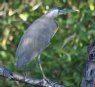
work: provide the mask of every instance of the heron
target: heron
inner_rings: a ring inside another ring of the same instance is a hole
[[[61,15],[67,13],[73,12],[77,12],[79,10],[67,9],[63,9],[60,7],[57,7],[53,8],[47,12],[47,13],[43,15],[32,23],[26,30],[21,38],[21,39],[18,45],[16,52],[16,67],[20,69],[21,68],[28,64],[31,61],[35,58],[37,58],[38,62],[43,78],[47,78],[46,77],[43,70],[40,59],[40,56],[44,49],[48,47],[50,43],[51,40],[57,31],[58,29],[58,25],[55,19],[56,18]]]

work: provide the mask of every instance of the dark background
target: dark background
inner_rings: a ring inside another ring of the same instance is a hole
[[[26,72],[28,77],[36,78],[38,79],[42,78],[42,76],[36,59],[33,60],[24,70],[20,70],[16,69],[16,65],[15,56],[16,49],[22,35],[27,28],[34,20],[38,18],[42,15],[49,9],[59,6],[63,8],[72,9],[78,9],[81,11],[79,12],[71,13],[63,15],[57,18],[56,21],[57,21],[59,26],[58,31],[52,40],[50,46],[45,50],[44,51],[41,56],[43,69],[47,77],[53,81],[56,81],[60,83],[64,83],[66,85],[70,87],[79,87],[80,82],[82,78],[83,72],[87,58],[87,47],[91,42],[95,40],[95,1],[93,0],[0,0],[0,66],[4,66],[9,69],[16,73],[24,75]],[[0,78],[0,87],[30,87],[32,86],[22,83],[15,82],[13,81],[9,81],[1,77]],[[42,3],[41,5],[39,4]]]

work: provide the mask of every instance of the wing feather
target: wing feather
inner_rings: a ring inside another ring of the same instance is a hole
[[[21,39],[17,49],[16,54],[17,67],[20,68],[30,62],[31,60],[32,59],[36,57],[41,54],[41,53],[49,44],[52,37],[53,37],[57,30],[57,26],[56,22],[52,19],[46,18],[42,18],[41,16],[41,18],[37,20],[29,26],[30,27],[26,30]]]

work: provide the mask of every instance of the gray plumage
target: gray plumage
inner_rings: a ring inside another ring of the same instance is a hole
[[[50,40],[52,39],[55,34],[57,30],[57,26],[58,27],[56,22],[54,18],[55,18],[60,15],[64,13],[77,11],[75,10],[63,10],[59,8],[55,8],[51,10],[41,17],[32,23],[25,32],[22,37],[18,46],[16,53],[16,57],[17,67],[20,68],[21,68],[28,63],[34,58],[39,56],[46,47],[50,44]]]
[[[29,26],[29,28],[27,29],[22,37],[17,49],[16,55],[17,61],[17,66],[18,68],[22,67],[22,66],[27,64],[31,60],[36,57],[40,55],[43,50],[48,46],[52,37],[53,37],[57,30],[57,25],[55,21],[53,19],[42,16],[41,18],[37,20]]]

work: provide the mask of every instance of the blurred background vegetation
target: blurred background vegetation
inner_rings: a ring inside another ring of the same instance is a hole
[[[81,11],[79,12],[66,14],[61,16],[56,19],[60,28],[52,40],[50,46],[42,53],[41,57],[42,61],[42,65],[44,69],[44,71],[47,77],[53,81],[57,81],[58,82],[66,85],[70,87],[79,87],[80,82],[82,78],[84,68],[86,63],[87,57],[87,46],[94,40],[95,36],[95,0],[47,0],[0,0],[0,66],[4,66],[9,69],[17,73],[22,74],[26,71],[29,77],[38,78],[40,79],[42,76],[38,65],[36,61],[37,60],[33,60],[25,70],[18,70],[15,65],[16,63],[15,59],[15,55],[16,49],[22,35],[27,28],[34,20],[38,18],[46,12],[47,10],[57,6],[70,9],[78,9]],[[0,77],[0,87],[32,87],[29,85],[27,85],[23,83],[20,83],[12,81],[8,81],[5,79]]]

